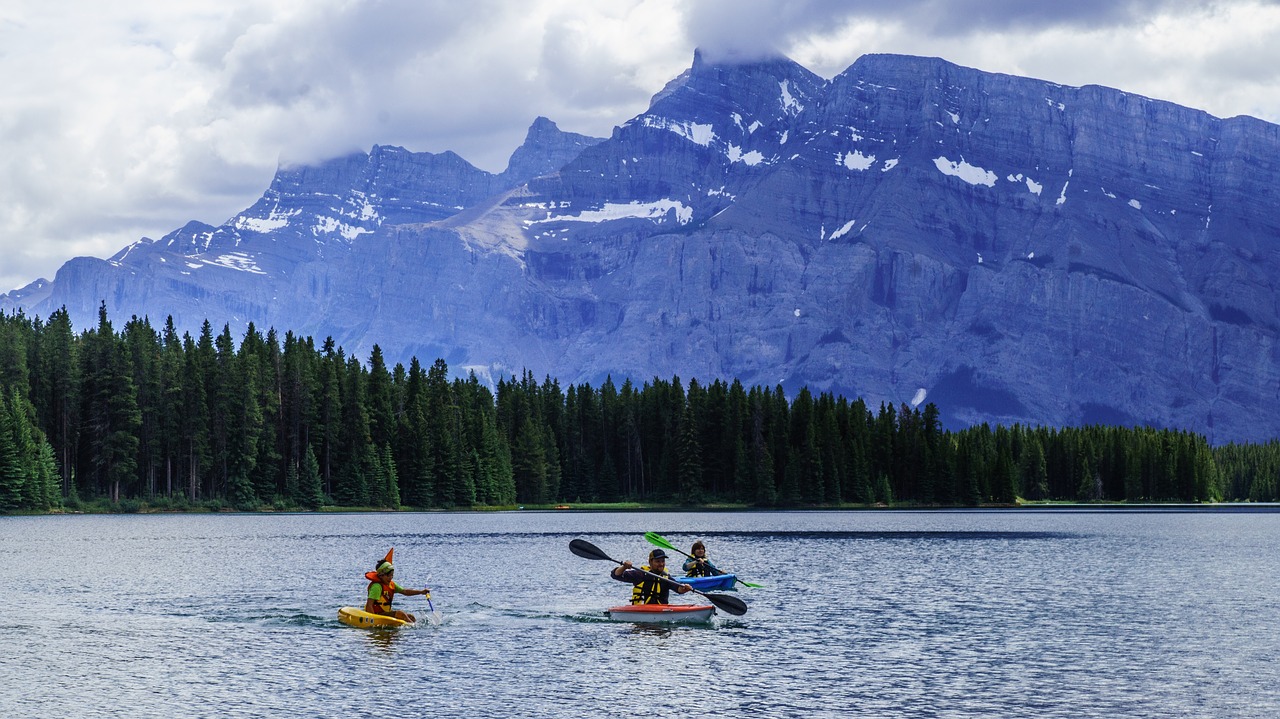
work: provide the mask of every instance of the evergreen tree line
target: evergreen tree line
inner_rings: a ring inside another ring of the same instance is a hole
[[[781,388],[745,387],[739,382],[654,379],[643,384],[561,385],[549,376],[539,381],[529,373],[500,379],[493,392],[473,375],[451,379],[443,359],[425,369],[416,359],[388,368],[377,345],[364,364],[333,343],[249,327],[237,345],[228,325],[216,336],[207,321],[197,337],[176,332],[171,317],[160,330],[134,316],[117,333],[103,307],[96,327],[76,334],[64,309],[44,320],[0,314],[0,511],[46,510],[90,500],[139,505],[317,508],[325,505],[429,508],[630,501],[777,506],[910,503],[959,506],[1032,500],[1111,501],[1276,501],[1280,492],[1280,442],[1211,448],[1201,435],[1169,430],[1096,426],[1071,428],[978,426],[955,432],[941,428],[937,407],[883,404],[873,411],[862,401],[803,389],[790,401]]]

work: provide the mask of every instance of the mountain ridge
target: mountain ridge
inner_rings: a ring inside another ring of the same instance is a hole
[[[829,390],[892,403],[936,402],[951,425],[988,422],[1069,425],[1097,421],[1187,428],[1221,441],[1269,439],[1280,424],[1280,351],[1279,224],[1272,216],[1280,170],[1280,127],[1248,117],[1226,118],[1101,86],[1074,87],[960,67],[938,58],[867,54],[829,81],[784,58],[737,64],[708,63],[696,52],[692,66],[654,95],[649,107],[602,139],[564,133],[539,117],[503,174],[485,173],[456,156],[382,147],[306,168],[282,168],[259,202],[218,228],[193,222],[157,241],[139,241],[107,260],[69,261],[54,280],[0,297],[0,308],[45,312],[66,304],[78,316],[104,299],[113,313],[172,314],[182,329],[203,318],[328,335],[358,353],[378,343],[391,360],[434,355],[487,377],[530,370],[572,382],[674,375]]]

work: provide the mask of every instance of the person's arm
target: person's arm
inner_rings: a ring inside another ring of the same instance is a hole
[[[611,570],[610,575],[614,579],[632,584],[637,584],[645,579],[647,575],[639,569],[633,569],[631,561],[626,561]]]
[[[609,575],[615,579],[632,584],[638,584],[649,578],[651,574],[632,567],[629,561],[613,569]],[[681,594],[688,592],[692,589],[691,585],[680,583],[668,577],[658,577],[660,585],[676,591]]]
[[[418,590],[405,588],[393,582],[392,587],[394,592],[408,596],[413,596],[427,594],[430,592],[430,588],[425,588]]]
[[[690,557],[684,561],[682,566],[683,570],[686,574],[690,573],[697,564],[697,560],[693,557]]]
[[[376,584],[369,588],[368,595],[365,606],[364,611],[372,614],[385,615],[387,614],[377,602],[381,597],[381,586]]]

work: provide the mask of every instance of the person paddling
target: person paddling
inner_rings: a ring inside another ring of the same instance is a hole
[[[392,609],[392,602],[396,593],[408,596],[431,594],[429,587],[418,590],[403,588],[394,581],[394,567],[391,561],[393,550],[379,563],[374,571],[366,573],[365,577],[370,580],[367,590],[367,597],[364,610],[369,613],[390,616],[409,622],[416,622],[416,616],[407,612]]]
[[[700,540],[694,542],[691,548],[691,553],[683,565],[686,576],[691,577],[717,576],[725,573],[714,566],[706,556],[706,549],[704,543]]]
[[[671,579],[665,568],[667,556],[662,549],[654,549],[649,556],[649,563],[638,570],[633,567],[632,562],[626,561],[611,571],[610,576],[617,580],[633,584],[631,604],[635,605],[650,604],[669,604],[669,590],[674,589],[682,595],[692,589],[690,585],[677,582]]]

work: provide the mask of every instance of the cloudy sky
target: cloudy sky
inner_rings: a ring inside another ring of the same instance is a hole
[[[315,161],[384,143],[432,153],[452,149],[481,168],[500,172],[535,116],[546,115],[566,130],[601,136],[646,108],[649,98],[690,64],[694,47],[721,58],[746,58],[779,51],[829,79],[864,54],[882,52],[935,56],[982,70],[1029,76],[1069,85],[1101,84],[1202,109],[1221,117],[1245,114],[1280,123],[1280,0],[864,0],[206,0],[6,0],[0,7],[0,293],[54,273],[65,260],[78,255],[108,256],[141,236],[157,238],[192,219],[218,225],[252,203],[268,185],[277,164]]]

